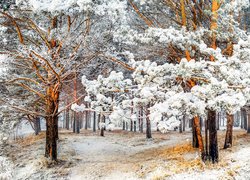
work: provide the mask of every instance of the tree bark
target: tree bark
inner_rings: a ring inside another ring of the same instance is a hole
[[[38,135],[41,130],[40,123],[40,117],[36,116],[34,121],[34,125],[35,135]]]
[[[123,130],[127,129],[126,128],[125,124],[126,126],[125,121],[122,122],[123,126]]]
[[[218,131],[220,128],[220,113],[218,111],[217,115],[216,126]]]
[[[184,115],[183,120],[183,130],[185,133],[186,121],[186,117]]]
[[[246,112],[246,109],[245,111],[244,114],[245,112],[244,117],[244,129],[247,130],[248,130],[248,123],[249,125],[248,121],[249,117]],[[247,116],[248,116],[248,117],[247,118]]]
[[[66,121],[65,125],[67,130],[69,130],[69,108],[67,108],[66,111],[66,117],[65,121]]]
[[[209,132],[209,155],[212,161],[212,163],[218,162],[218,146],[217,137],[216,120],[216,111],[209,110],[208,113]]]
[[[143,133],[143,119],[144,121],[143,116],[143,105],[141,108],[140,120],[141,118],[140,125],[140,132]]]
[[[234,117],[233,115],[229,115],[228,113],[227,118],[227,127],[225,141],[224,145],[224,149],[226,149],[230,147],[232,147],[232,141],[233,127]]]
[[[96,112],[94,110],[93,119],[93,132],[96,132]]]
[[[132,133],[133,129],[133,121],[134,123],[133,119],[131,118],[130,123],[130,130]],[[132,117],[133,113],[133,101],[131,104],[132,108],[131,106],[131,117]]]
[[[201,154],[201,158],[204,162],[206,158],[205,156],[204,147],[204,146],[202,138],[202,136],[199,121],[200,123],[199,118],[197,115],[193,120],[194,120],[194,126],[197,137],[199,150]]]
[[[194,118],[190,121],[192,121],[192,138],[193,136],[192,144],[194,148],[198,148],[199,147],[197,133],[195,126],[195,123]]]
[[[149,109],[149,105],[146,110],[146,138],[149,138],[147,139],[152,138],[151,129],[151,123],[149,117],[149,112],[150,114]]]
[[[57,159],[57,147],[58,131],[58,127],[57,123],[58,117],[57,112],[58,114],[59,96],[59,92],[54,92],[53,89],[55,88],[51,87],[48,87],[47,90],[46,109],[46,116],[47,114],[46,121],[46,138],[45,153],[45,157],[49,157],[51,160],[56,161]]]
[[[105,123],[105,116],[103,114],[101,118],[102,119],[101,128],[100,136],[104,136],[105,125],[102,124]]]
[[[206,118],[205,123],[205,149],[206,157],[210,156],[209,155],[208,150],[208,121]]]
[[[79,113],[75,113],[76,119],[76,133],[79,134],[80,132],[80,124]]]
[[[73,127],[72,127],[73,129],[73,133],[76,133],[76,119],[75,115],[76,117],[76,112],[74,110],[73,115]]]
[[[182,130],[184,129],[182,127],[183,123],[182,125],[182,120],[180,120],[179,130],[179,134],[180,133],[184,132]]]
[[[101,118],[101,114],[98,114],[98,130],[100,130],[100,126]]]
[[[89,112],[85,111],[85,130],[89,129],[88,128],[88,113]]]
[[[247,133],[250,133],[250,112],[248,112],[248,116],[247,120],[248,118],[247,125]]]
[[[136,132],[136,121],[134,119],[134,132]]]

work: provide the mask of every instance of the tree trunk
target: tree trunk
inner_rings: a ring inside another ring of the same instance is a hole
[[[139,108],[138,117],[137,115],[138,120],[138,124],[139,132],[141,132],[141,116],[140,118],[141,114],[141,110]]]
[[[233,127],[234,117],[233,115],[229,115],[228,113],[227,118],[227,127],[225,141],[224,145],[224,149],[226,149],[230,147],[232,147],[232,141]]]
[[[100,130],[100,126],[101,118],[101,114],[98,114],[98,130]]]
[[[146,138],[149,138],[147,139],[152,138],[151,129],[151,125],[149,117],[149,112],[150,114],[149,109],[149,105],[146,110]]]
[[[246,116],[248,116],[246,112],[243,113],[245,113],[244,122],[244,129],[247,130],[248,130],[248,123],[249,125],[248,121],[249,117]]]
[[[182,133],[183,128],[182,127],[182,120],[180,120],[179,131],[179,133]]]
[[[136,121],[134,119],[134,132],[136,132]]]
[[[66,119],[65,117],[66,122],[65,125],[67,130],[69,130],[69,108],[67,108],[66,111]]]
[[[79,113],[75,113],[76,119],[76,133],[79,134],[80,132],[80,124]]]
[[[218,112],[217,114],[216,127],[218,131],[220,128],[220,123],[219,125],[220,119],[220,113]]]
[[[123,126],[123,130],[127,129],[126,128],[126,126],[125,121],[122,122]]]
[[[204,162],[206,157],[205,156],[203,141],[202,138],[201,129],[200,131],[199,117],[197,116],[193,118],[194,122],[194,127],[196,132],[198,143],[199,150],[201,154],[201,158]]]
[[[192,126],[192,138],[193,136],[192,144],[194,148],[198,148],[199,147],[198,140],[197,131],[196,131],[194,118],[191,120],[193,125]]]
[[[200,116],[199,118],[200,124],[200,130],[202,131],[203,124],[203,120]]]
[[[183,130],[185,133],[186,121],[186,117],[184,115],[183,120]]]
[[[89,129],[88,128],[88,113],[89,112],[85,111],[85,130]]]
[[[130,123],[130,130],[132,133],[133,129],[133,120],[131,117]],[[132,100],[131,107],[131,116],[132,118],[133,112],[133,102]]]
[[[46,109],[46,116],[47,114],[46,121],[46,138],[45,153],[45,157],[49,157],[51,160],[56,161],[57,159],[57,148],[58,130],[58,117],[57,112],[58,114],[59,96],[59,92],[54,92],[53,90],[54,88],[53,87],[49,87],[47,90]]]
[[[35,117],[34,122],[34,127],[35,135],[38,135],[41,130],[40,127],[40,117],[36,116],[38,117]]]
[[[207,158],[209,156],[208,149],[208,121],[206,118],[205,123],[205,152]]]
[[[96,132],[96,112],[94,110],[93,119],[93,132]]]
[[[143,105],[141,108],[140,120],[141,118],[140,125],[140,132],[143,133],[143,119],[144,121],[143,114],[144,116],[143,109]]]
[[[209,132],[209,154],[211,159],[213,163],[218,162],[218,147],[217,136],[216,119],[216,111],[209,110],[208,113]]]
[[[101,125],[100,129],[101,128],[100,136],[104,136],[105,124],[104,126],[105,120],[105,116],[103,114],[101,118],[102,120]]]
[[[250,112],[248,112],[248,116],[247,120],[248,118],[247,125],[247,133],[250,133]]]
[[[73,130],[73,133],[77,132],[76,131],[76,119],[75,115],[76,117],[76,112],[74,110],[73,115],[73,128],[72,126]]]

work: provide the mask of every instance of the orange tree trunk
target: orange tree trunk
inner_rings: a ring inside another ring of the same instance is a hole
[[[194,117],[192,120],[192,133],[193,139],[192,144],[194,148],[198,148],[199,146],[198,142],[198,138],[196,128],[196,126],[194,122],[195,122]]]
[[[233,126],[234,119],[233,115],[229,115],[228,113],[227,118],[227,128],[225,140],[224,147],[224,149],[226,149],[232,146],[232,142]]]
[[[204,146],[203,142],[202,137],[200,126],[200,124],[199,117],[197,116],[195,117],[194,118],[194,126],[196,133],[198,142],[199,152],[200,150],[202,160],[205,161],[205,157],[206,159],[205,155]]]
[[[59,96],[59,92],[55,93],[53,92],[53,88],[51,87],[50,86],[47,90],[46,109],[46,138],[45,153],[45,157],[47,157],[51,159],[56,161],[57,159],[57,148],[58,130],[58,118],[57,111],[58,113]]]

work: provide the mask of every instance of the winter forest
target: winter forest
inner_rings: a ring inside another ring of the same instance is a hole
[[[249,180],[250,176],[250,0],[0,0],[0,180],[141,180],[180,180],[184,179],[197,180],[201,179],[208,180],[226,179]]]

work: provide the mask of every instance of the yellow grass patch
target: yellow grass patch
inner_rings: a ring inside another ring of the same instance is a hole
[[[19,144],[23,146],[26,146],[31,145],[37,142],[37,141],[45,138],[45,132],[40,132],[39,134],[35,136],[34,134],[33,136],[33,134],[26,137],[22,139],[18,139],[17,142]]]

